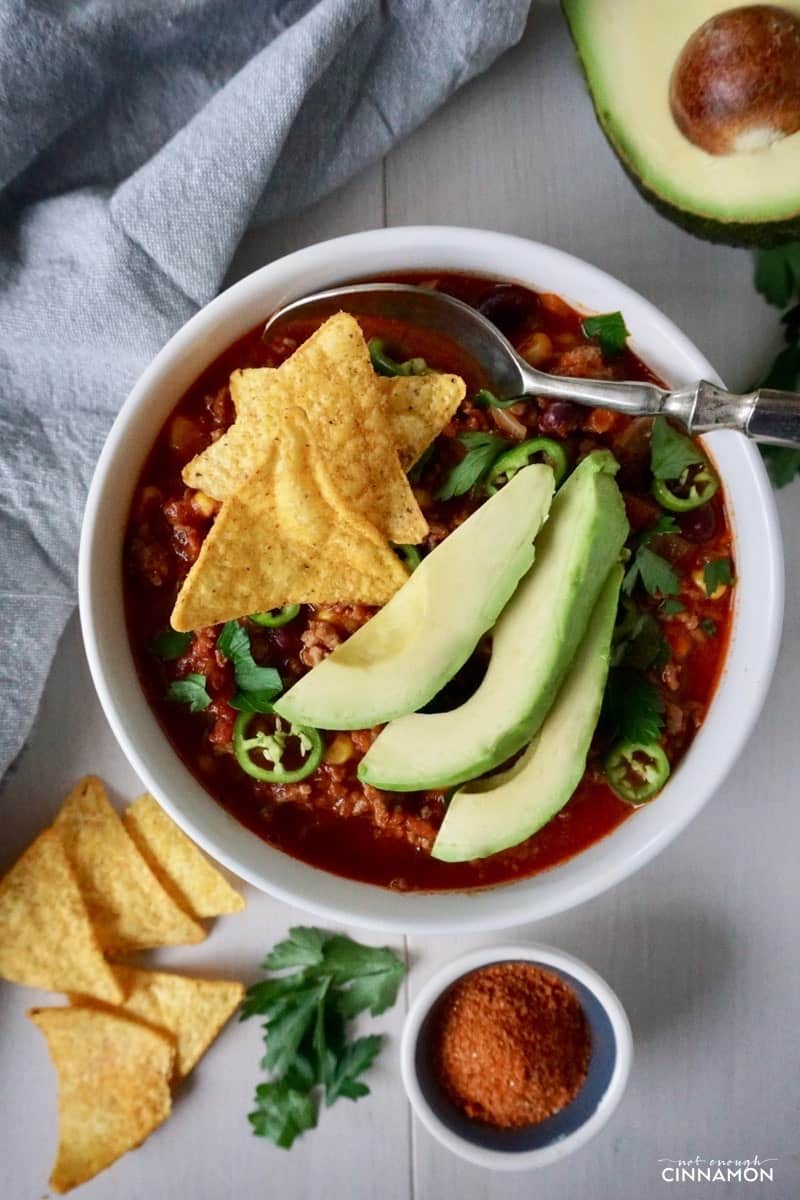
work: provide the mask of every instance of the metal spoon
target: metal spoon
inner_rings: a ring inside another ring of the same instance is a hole
[[[465,303],[446,294],[414,285],[387,283],[370,283],[336,288],[308,295],[281,308],[267,322],[265,334],[287,317],[326,315],[343,310],[356,315],[388,317],[429,328],[445,335],[473,356],[492,382],[493,391],[501,399],[534,395],[620,411],[632,416],[666,414],[694,434],[723,429],[734,429],[762,443],[800,447],[800,394],[763,388],[739,396],[705,380],[671,392],[649,383],[567,378],[548,374],[531,367],[487,318]]]

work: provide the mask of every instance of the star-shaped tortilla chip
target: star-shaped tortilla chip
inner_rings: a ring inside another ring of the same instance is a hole
[[[78,783],[65,801],[52,826],[60,839],[73,870],[101,945],[108,951],[123,952],[169,945],[197,943],[205,938],[205,930],[184,911],[162,887],[126,831],[121,820],[109,802],[100,779],[88,777]]]
[[[206,918],[241,911],[244,907],[244,899],[150,795],[143,795],[131,804],[123,814],[125,828],[158,880],[182,908],[196,918]]]
[[[187,631],[288,604],[336,602],[383,605],[407,579],[407,572],[376,528],[343,501],[311,434],[308,420],[300,409],[287,409],[278,434],[262,463],[241,488],[225,502],[180,590],[170,621],[176,630]]]
[[[28,1014],[45,1036],[58,1079],[59,1140],[56,1159],[49,1182],[55,1192],[64,1193],[94,1177],[129,1150],[141,1144],[167,1117],[171,1110],[170,1082],[175,1058],[175,1043],[168,1034],[109,1010],[88,1006],[34,1009]]]
[[[104,958],[76,879],[59,838],[53,831],[47,830],[36,839],[0,882],[0,975],[14,982],[53,991],[70,991],[113,1003],[122,1000],[122,992],[115,976]]]
[[[235,371],[229,383],[238,418],[225,434],[184,468],[184,481],[216,499],[227,499],[258,468],[288,408],[298,406],[307,416],[314,441],[344,502],[378,529],[389,540],[399,544],[417,544],[425,535],[428,527],[411,490],[399,458],[383,392],[358,323],[351,315],[340,313],[330,318],[278,368]],[[272,418],[265,424],[265,412]]]

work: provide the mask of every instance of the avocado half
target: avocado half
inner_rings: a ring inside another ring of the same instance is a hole
[[[701,238],[741,246],[767,246],[800,238],[800,131],[759,150],[715,156],[692,144],[679,129],[670,110],[669,93],[671,73],[684,46],[696,29],[715,14],[728,11],[735,3],[710,3],[706,0],[672,0],[664,4],[647,0],[561,0],[563,8],[593,102],[597,119],[618,159],[640,192],[660,213]],[[780,5],[800,18],[800,0]]]

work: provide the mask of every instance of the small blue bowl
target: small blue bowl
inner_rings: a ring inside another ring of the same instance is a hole
[[[492,946],[471,953],[447,965],[429,980],[412,1004],[405,1023],[401,1053],[402,1078],[413,1109],[431,1133],[451,1151],[473,1163],[495,1170],[526,1170],[556,1162],[587,1142],[604,1126],[621,1100],[632,1064],[633,1046],[629,1021],[618,998],[601,976],[581,961],[550,946]],[[431,1043],[440,1009],[452,984],[480,968],[495,964],[520,961],[539,966],[555,974],[576,991],[591,1031],[591,1055],[586,1079],[575,1099],[558,1113],[537,1124],[507,1131],[468,1118],[452,1101],[435,1077]]]

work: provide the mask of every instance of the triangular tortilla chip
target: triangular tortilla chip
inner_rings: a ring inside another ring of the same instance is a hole
[[[64,802],[53,827],[60,838],[76,877],[100,943],[106,950],[123,952],[168,945],[197,943],[205,937],[205,930],[176,904],[159,883],[126,831],[119,817],[108,801],[102,783],[93,776],[79,782]]]
[[[463,399],[466,391],[464,380],[456,375],[430,373],[426,375],[383,378],[378,381],[386,402],[394,440],[402,469],[407,472],[419,458],[452,417]]]
[[[237,490],[260,464],[268,450],[282,416],[283,408],[282,400],[272,387],[242,387],[240,374],[232,391],[234,404],[238,398],[236,433],[226,440],[226,434],[189,462],[183,471],[183,482],[221,501]],[[378,387],[383,396],[395,446],[403,471],[409,470],[453,416],[465,395],[466,385],[459,376],[432,372],[421,376],[376,377]],[[248,371],[248,377],[255,383],[260,374],[276,373],[274,367]]]
[[[277,369],[249,369],[232,373],[230,387],[238,418],[223,436],[184,468],[184,481],[217,499],[228,498],[260,464],[288,406],[299,406],[308,417],[315,445],[326,463],[343,501],[371,522],[388,539],[399,544],[417,544],[427,533],[427,524],[415,500],[399,460],[383,397],[360,327],[353,317],[341,312],[328,320]],[[264,413],[275,413],[275,420],[264,426]]]
[[[118,966],[116,973],[126,996],[122,1009],[127,1015],[164,1030],[174,1038],[177,1052],[174,1067],[175,1080],[186,1076],[215,1039],[241,1002],[245,987],[237,981],[196,979],[170,973]]]
[[[162,886],[184,910],[197,919],[237,912],[244,908],[244,899],[149,794],[143,795],[130,805],[122,815],[125,828]]]
[[[131,1149],[141,1144],[169,1115],[171,1108],[170,1082],[176,1051],[170,1035],[106,1010],[85,1005],[60,1008],[34,1009],[28,1014],[47,1039],[49,1052],[58,1076],[59,1143],[49,1185],[57,1192],[65,1192],[87,1181]]]
[[[170,619],[175,630],[187,631],[288,604],[336,602],[378,605],[385,603],[408,577],[399,560],[373,526],[344,504],[328,477],[302,411],[295,409],[286,412],[279,436],[259,468],[224,505],[182,587]]]
[[[114,1003],[123,999],[119,984],[103,956],[75,877],[58,837],[49,829],[38,837],[0,882],[0,976],[20,984],[55,991],[71,991]]]

